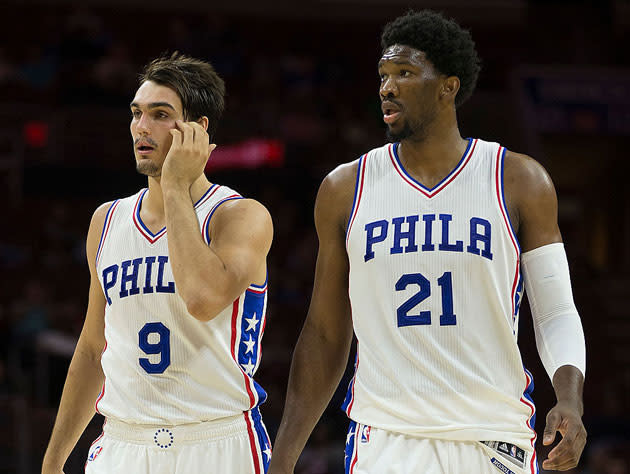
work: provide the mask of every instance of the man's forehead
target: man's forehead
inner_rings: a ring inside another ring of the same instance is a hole
[[[379,62],[379,66],[386,61],[390,61],[396,63],[407,63],[421,65],[427,61],[425,53],[419,50],[406,45],[399,44],[395,44],[385,49]]]
[[[181,100],[176,92],[169,87],[150,81],[145,81],[137,90],[132,103],[140,105],[155,103],[167,103],[177,110],[182,110],[182,105]]]

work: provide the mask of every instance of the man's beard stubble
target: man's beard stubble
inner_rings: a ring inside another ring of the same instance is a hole
[[[396,133],[392,132],[391,128],[388,126],[386,130],[386,136],[389,142],[393,143],[394,142],[399,142],[412,136],[414,132],[411,128],[408,122],[405,122],[404,127],[400,131]]]
[[[155,178],[161,176],[161,169],[156,165],[154,163],[147,160],[142,161],[136,161],[136,169],[138,173],[146,176]]]
[[[387,139],[391,142],[400,142],[407,139],[413,142],[422,142],[429,136],[431,128],[437,117],[437,111],[433,106],[425,109],[423,116],[417,117],[413,123],[406,119],[402,128],[399,132],[394,133],[388,125],[386,132]]]

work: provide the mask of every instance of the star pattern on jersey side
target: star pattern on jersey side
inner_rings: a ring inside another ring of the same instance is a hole
[[[349,430],[346,437],[346,446],[350,446],[352,444],[354,435],[355,434],[351,431],[353,430]],[[347,450],[344,454],[344,465],[346,464],[348,457],[348,455]]]
[[[267,461],[269,461],[271,457],[271,450],[269,446],[270,445],[265,444],[265,449],[262,451],[265,455],[267,459]]]
[[[247,374],[251,376],[253,373],[254,368],[255,366],[250,359],[247,359],[247,363],[245,364],[241,364],[242,368],[244,369]]]
[[[255,314],[253,314],[251,318],[244,318],[246,322],[247,320],[248,326],[245,330],[246,332],[249,331],[256,331],[257,323],[258,325],[259,320],[257,319]]]
[[[521,281],[517,288],[516,297],[516,309],[518,310],[519,306],[520,308],[520,303],[522,302],[524,290],[524,286]]]
[[[248,335],[248,340],[243,340],[242,343],[246,345],[247,349],[246,348],[245,354],[247,354],[251,352],[253,355],[254,349],[254,345],[256,344],[256,340],[252,339],[252,334]]]

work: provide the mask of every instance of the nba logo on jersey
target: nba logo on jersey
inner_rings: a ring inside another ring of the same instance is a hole
[[[103,448],[100,446],[96,446],[92,452],[90,454],[88,458],[88,461],[94,461],[98,455],[102,452]]]
[[[369,442],[370,436],[371,426],[364,426],[362,427],[361,436],[361,443],[367,443]]]

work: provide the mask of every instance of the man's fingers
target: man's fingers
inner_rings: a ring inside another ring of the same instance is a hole
[[[555,439],[557,431],[560,425],[562,419],[560,415],[556,412],[552,410],[547,416],[546,425],[543,436],[543,445],[548,445],[552,444]]]
[[[573,468],[578,464],[580,457],[586,441],[586,433],[581,424],[570,424],[566,429],[562,439],[549,453],[547,458],[543,463],[544,469],[567,470]]]
[[[194,143],[199,145],[201,147],[205,148],[209,141],[209,137],[204,127],[200,124],[196,122],[189,122],[189,126],[190,125],[194,132]]]
[[[182,134],[179,130],[175,129],[170,129],[169,131],[173,138],[172,141],[171,147],[176,146],[181,146],[182,142]]]
[[[177,126],[181,131],[183,135],[182,141],[182,145],[187,148],[193,146],[194,136],[194,129],[190,125],[190,124],[179,120],[175,122]]]

